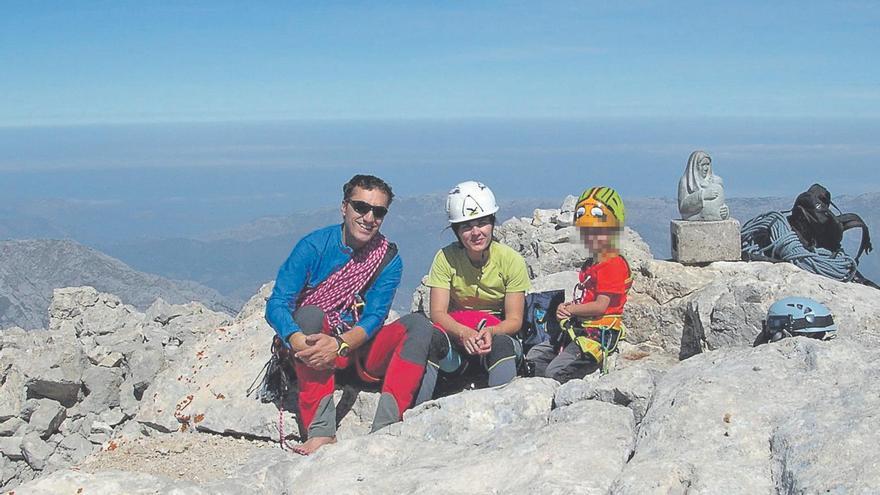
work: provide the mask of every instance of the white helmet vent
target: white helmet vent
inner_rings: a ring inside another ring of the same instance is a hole
[[[496,213],[498,209],[494,195],[488,186],[476,181],[466,181],[455,186],[449,193],[447,199],[447,212],[450,223],[457,223],[485,217]]]

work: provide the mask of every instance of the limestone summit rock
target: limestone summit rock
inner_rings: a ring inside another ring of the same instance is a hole
[[[306,458],[278,449],[279,409],[246,394],[268,357],[272,332],[262,317],[271,284],[264,286],[233,321],[218,325],[173,327],[176,321],[204,321],[194,310],[182,316],[160,304],[146,314],[132,312],[122,322],[108,313],[128,311],[108,297],[80,293],[60,312],[49,338],[13,332],[0,337],[5,382],[0,387],[0,440],[4,477],[8,487],[37,478],[16,488],[16,494],[54,494],[74,486],[94,494],[177,492],[196,494],[282,493],[303,489],[309,493],[412,494],[519,493],[582,494],[681,493],[874,493],[880,485],[880,432],[875,427],[880,401],[880,300],[873,288],[821,278],[786,264],[716,262],[702,268],[654,259],[635,233],[628,231],[623,248],[635,277],[624,317],[629,337],[606,375],[596,374],[561,385],[543,378],[518,378],[504,387],[468,391],[429,401],[404,413],[404,421],[367,435],[377,393],[349,387],[339,390],[339,441]],[[540,210],[530,219],[515,219],[499,227],[499,237],[525,255],[535,290],[566,289],[570,293],[585,253],[565,230],[571,226],[566,203],[559,210]],[[831,308],[839,327],[837,339],[826,342],[799,337],[753,347],[767,310],[774,300],[791,295],[811,297]],[[27,369],[17,375],[12,366],[33,353],[33,346],[51,346],[56,341],[79,342],[81,357],[68,356],[67,361],[84,364],[73,406],[44,395],[16,391],[33,377]],[[156,356],[161,364],[150,380],[134,379],[133,348]],[[84,390],[102,381],[119,382],[118,406],[113,393],[90,404]],[[287,438],[295,438],[295,417],[288,402],[281,416]],[[78,462],[87,445],[104,440],[106,448]],[[425,289],[414,296],[414,307],[426,309]],[[88,469],[58,469],[68,462]],[[139,442],[153,447],[137,453]],[[116,329],[106,333],[94,323]]]
[[[855,345],[844,339],[822,342],[805,338],[794,338],[750,349],[724,349],[691,358],[671,370],[661,379],[640,429],[634,455],[614,485],[614,493],[670,493],[688,491],[710,493],[867,493],[880,486],[880,452],[859,447],[880,437],[872,420],[880,403],[880,387],[877,348]]]
[[[503,388],[472,391],[428,402],[407,413],[405,421],[372,435],[350,436],[306,459],[274,448],[254,451],[222,481],[199,483],[159,476],[108,472],[92,474],[65,469],[20,488],[20,493],[50,493],[65,483],[87,488],[90,493],[108,493],[129,476],[136,485],[178,489],[197,494],[276,493],[288,486],[308,487],[310,493],[471,493],[513,492],[536,493],[802,493],[865,493],[878,486],[878,452],[866,447],[880,440],[872,421],[880,399],[876,348],[852,346],[843,340],[822,342],[799,337],[753,348],[731,347],[701,354],[664,371],[633,364],[628,378],[613,374],[590,377],[592,393],[571,394],[578,381],[560,387],[542,379],[518,379]],[[589,476],[584,473],[585,455],[590,458]],[[113,450],[99,454],[112,461]],[[645,406],[641,419],[633,411]]]
[[[239,321],[234,325],[215,328],[213,333],[197,343],[178,358],[174,366],[161,373],[146,390],[136,417],[137,421],[163,432],[168,432],[191,428],[218,433],[228,433],[274,440],[278,435],[278,409],[272,404],[265,404],[247,395],[247,390],[260,373],[263,366],[270,357],[269,348],[273,332],[264,319],[261,311],[252,311],[249,317]],[[264,303],[271,292],[271,285],[267,285],[245,307],[250,308]],[[288,413],[287,421],[291,427],[291,432],[296,432],[295,417]]]
[[[97,449],[115,433],[125,430],[125,425],[135,414],[144,389],[172,362],[177,350],[200,340],[209,329],[229,322],[229,316],[209,310],[200,304],[171,305],[158,301],[154,312],[176,317],[150,319],[114,295],[101,293],[91,287],[57,289],[49,310],[49,329],[26,332],[16,328],[0,331],[0,430],[4,489],[46,473],[75,464]],[[107,429],[95,436],[93,425],[104,424]]]

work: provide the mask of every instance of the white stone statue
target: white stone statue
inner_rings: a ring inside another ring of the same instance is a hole
[[[690,156],[684,174],[679,181],[678,192],[678,202],[679,210],[683,220],[698,221],[717,221],[729,219],[729,210],[725,202],[723,187],[723,180],[712,172],[712,162],[710,157],[705,151],[694,151]]]

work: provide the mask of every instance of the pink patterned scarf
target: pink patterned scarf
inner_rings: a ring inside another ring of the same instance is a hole
[[[305,295],[299,306],[314,305],[323,310],[332,333],[341,325],[348,327],[341,319],[341,312],[345,309],[352,307],[356,296],[365,286],[377,269],[385,255],[388,248],[388,242],[382,234],[377,233],[369,243],[353,253],[351,259],[342,267]]]

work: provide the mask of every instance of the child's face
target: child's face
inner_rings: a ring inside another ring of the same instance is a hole
[[[579,231],[581,242],[584,246],[591,254],[598,255],[603,254],[618,249],[619,243],[619,230],[606,228],[580,228]]]

